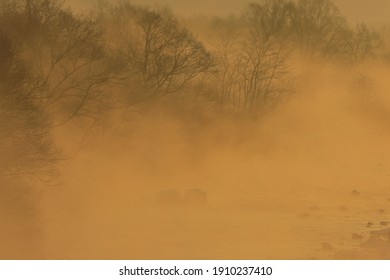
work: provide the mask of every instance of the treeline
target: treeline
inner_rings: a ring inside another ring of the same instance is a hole
[[[358,64],[369,59],[378,60],[389,63],[389,29],[383,28],[378,30],[368,27],[364,22],[351,27],[347,20],[334,3],[330,0],[262,0],[248,5],[240,16],[231,16],[224,18],[207,19],[202,17],[193,19],[186,22],[190,27],[197,28],[202,33],[206,33],[205,37],[213,56],[213,77],[212,84],[216,85],[212,90],[219,103],[230,107],[235,110],[259,112],[274,106],[289,97],[294,90],[294,71],[295,63],[300,60],[323,62],[332,61],[348,65]]]
[[[100,0],[93,11],[87,14],[78,14],[65,7],[60,0],[1,0],[0,8],[0,180],[24,174],[49,178],[55,162],[62,157],[51,137],[52,128],[76,121],[81,124],[95,124],[103,121],[115,110],[124,110],[154,102],[167,102],[181,106],[195,103],[206,110],[211,108],[234,112],[263,112],[287,99],[294,89],[291,69],[292,57],[297,54],[309,57],[339,60],[350,63],[358,63],[368,58],[387,59],[388,55],[385,36],[363,24],[351,27],[335,5],[329,0],[266,0],[247,5],[241,16],[224,18],[205,18],[195,24],[206,26],[210,36],[194,33],[168,9],[137,6],[128,1],[122,1],[112,4]]]
[[[293,43],[293,47],[299,48],[304,54],[317,54],[325,58],[337,58],[349,61],[358,62],[366,58],[381,55],[381,47],[384,42],[379,32],[371,29],[363,23],[358,24],[354,27],[350,27],[346,19],[332,1],[328,0],[300,0],[296,1],[278,0],[266,0],[262,4],[256,3],[250,4],[245,13],[245,16],[256,35],[262,37],[267,40],[271,38],[276,38],[279,40],[286,40]]]

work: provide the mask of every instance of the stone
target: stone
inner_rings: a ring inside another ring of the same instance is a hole
[[[200,189],[190,189],[185,192],[184,199],[183,198],[185,205],[192,206],[202,206],[207,205],[207,193],[204,191]]]
[[[341,211],[347,211],[348,209],[346,206],[342,205],[341,206],[340,205],[338,209]]]
[[[180,193],[176,190],[165,190],[157,193],[156,198],[157,199],[155,199],[158,206],[170,207],[173,206],[179,206],[181,203],[181,197]]]
[[[358,190],[354,190],[350,193],[354,196],[360,196],[360,192],[356,191]]]
[[[363,239],[363,236],[361,234],[353,233],[352,235],[352,239],[355,240],[359,240]]]
[[[334,249],[333,245],[332,245],[328,242],[322,242],[321,245],[322,250],[329,251]]]
[[[297,218],[306,218],[310,217],[310,214],[306,213],[299,213],[301,214],[297,214]]]

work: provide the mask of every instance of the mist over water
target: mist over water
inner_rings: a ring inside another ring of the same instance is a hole
[[[389,195],[389,154],[386,148],[389,142],[389,135],[386,126],[388,116],[377,116],[378,109],[362,114],[347,92],[355,73],[349,69],[331,67],[322,74],[305,73],[305,79],[314,82],[306,91],[268,116],[259,119],[227,118],[222,115],[207,116],[202,119],[163,109],[145,113],[127,127],[131,137],[120,137],[103,142],[91,140],[91,144],[61,166],[64,183],[63,189],[53,191],[43,205],[47,223],[47,245],[55,258],[210,259],[254,258],[259,259],[334,258],[336,249],[348,251],[336,257],[362,257],[387,258],[387,253],[370,253],[359,248],[359,243],[352,239],[352,233],[362,233],[368,237],[370,229],[365,224],[371,220],[379,228],[379,222],[388,218],[386,213]],[[169,190],[177,190],[183,198],[186,191],[197,187],[207,193],[206,205],[167,204],[153,197]],[[322,242],[330,242],[335,250],[322,251]],[[379,84],[388,82],[375,73],[374,79]],[[384,101],[372,106],[385,106],[385,96],[376,96]],[[66,137],[58,140],[66,147]],[[360,253],[347,253],[357,247]]]
[[[214,16],[224,16],[232,14],[239,14],[244,6],[255,1],[229,0],[215,0],[211,2],[202,0],[197,1],[187,0],[133,0],[135,4],[168,6],[179,14],[183,14],[187,16],[203,15]],[[390,3],[385,0],[373,0],[369,2],[365,0],[336,0],[333,1],[353,24],[364,22],[371,24],[380,25],[387,23],[389,23],[388,15],[386,12],[389,8]],[[77,9],[85,9],[93,5],[94,1],[92,0],[66,0],[66,3]]]
[[[224,19],[201,22],[191,19],[185,25],[197,32],[207,29],[207,34],[196,33],[194,39],[175,25],[170,13],[163,10],[150,10],[130,5],[116,6],[106,14],[95,13],[98,19],[89,23],[82,22],[83,32],[95,23],[103,37],[88,37],[88,46],[71,36],[70,40],[81,44],[70,56],[55,36],[48,41],[54,56],[63,53],[65,58],[57,68],[43,50],[42,60],[53,67],[42,67],[43,82],[35,76],[36,84],[19,73],[15,78],[33,86],[40,97],[21,107],[1,89],[1,101],[21,116],[23,112],[30,112],[14,124],[15,135],[6,130],[14,115],[0,109],[4,120],[0,124],[4,137],[0,136],[0,156],[4,159],[0,166],[0,227],[0,258],[9,259],[389,259],[389,254],[390,144],[390,85],[387,78],[390,73],[386,48],[372,43],[369,48],[349,54],[336,42],[332,51],[310,37],[285,41],[285,30],[275,37],[250,33],[243,20]],[[136,26],[148,16],[159,19],[181,36],[174,36],[164,28],[158,29],[163,36],[149,44],[153,50],[142,58],[143,27]],[[195,60],[177,60],[184,65],[177,76],[169,72],[170,61],[182,54]],[[24,143],[31,143],[21,161],[9,155],[8,151],[19,154]],[[0,86],[20,92],[26,91],[1,77]],[[23,47],[15,58],[15,65],[31,54]],[[3,69],[3,77],[15,77],[17,66]],[[5,43],[0,45],[0,55],[8,50]],[[35,119],[43,128],[26,120]],[[121,13],[129,16],[133,21],[127,22]],[[225,27],[238,33],[224,33]],[[18,140],[17,145],[10,144],[9,139]],[[186,38],[177,44],[176,37]],[[228,34],[238,34],[233,40]]]

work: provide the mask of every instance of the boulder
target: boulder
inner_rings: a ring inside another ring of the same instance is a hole
[[[207,193],[204,191],[200,189],[190,189],[185,192],[184,199],[183,198],[185,205],[190,206],[203,206],[207,204]]]
[[[164,190],[157,193],[154,200],[157,206],[170,207],[175,207],[180,205],[181,203],[181,196],[178,190]]]

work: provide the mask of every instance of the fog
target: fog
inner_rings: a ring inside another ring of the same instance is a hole
[[[257,1],[241,0],[215,0],[211,2],[203,0],[196,1],[188,0],[134,0],[133,3],[151,5],[167,5],[179,14],[183,14],[187,16],[202,15],[209,15],[207,16],[217,15],[221,16],[232,14],[239,14],[245,5]],[[365,22],[376,25],[381,25],[385,23],[389,23],[388,14],[387,12],[390,8],[390,3],[386,0],[374,0],[370,1],[362,0],[335,0],[334,2],[352,23]],[[76,9],[85,9],[93,4],[94,0],[66,0],[66,2]]]
[[[345,25],[337,13],[331,19],[323,42],[307,30],[307,36],[293,35],[294,26],[279,27],[272,36],[251,22],[259,15],[253,5],[246,18],[190,18],[186,23],[188,34],[167,10],[148,10],[142,5],[112,6],[110,12],[94,11],[91,22],[75,20],[74,34],[82,25],[84,40],[60,29],[63,39],[51,34],[48,27],[45,39],[30,33],[36,52],[23,45],[12,48],[11,63],[6,58],[8,42],[0,44],[0,58],[8,65],[1,69],[1,113],[0,157],[1,211],[0,258],[5,259],[389,259],[390,152],[388,148],[390,115],[388,35],[369,28],[364,35],[365,47],[348,48],[360,33]],[[170,28],[161,28],[156,41],[150,40],[151,51],[143,57],[142,21],[157,13]],[[10,42],[20,36],[27,36],[21,28],[0,30]],[[169,4],[174,12],[185,19],[188,15],[182,2]],[[26,75],[22,62],[29,62],[40,75]],[[211,12],[206,3],[198,2],[200,14]],[[59,26],[72,23],[68,18],[59,13]],[[230,13],[246,5],[232,1]],[[20,93],[23,98],[14,100],[7,92]],[[340,38],[338,32],[340,25],[345,29]],[[339,8],[352,7],[344,1]]]
[[[352,69],[332,68],[316,74],[306,73],[304,78],[313,82],[298,98],[280,108],[270,116],[257,120],[213,117],[202,119],[183,117],[180,113],[161,111],[138,119],[130,128],[131,138],[117,139],[112,143],[94,143],[93,147],[85,148],[61,167],[64,189],[54,191],[44,204],[48,236],[47,245],[55,258],[194,259],[287,259],[330,258],[387,258],[387,247],[363,249],[359,245],[362,240],[351,240],[354,233],[369,238],[371,230],[383,228],[378,223],[388,220],[387,209],[390,195],[389,180],[389,153],[386,148],[390,136],[386,128],[390,115],[362,114],[356,112],[351,97],[345,93],[355,73]],[[195,187],[207,192],[207,205],[168,205],[152,199],[154,194],[173,189],[182,193]],[[385,92],[387,86],[386,72],[371,70],[371,74]],[[375,106],[384,106],[389,100],[378,93],[379,102]],[[321,248],[323,242],[329,242],[336,249],[328,251]],[[61,136],[62,146],[67,146],[70,140]],[[373,227],[367,228],[367,222],[374,222]]]

